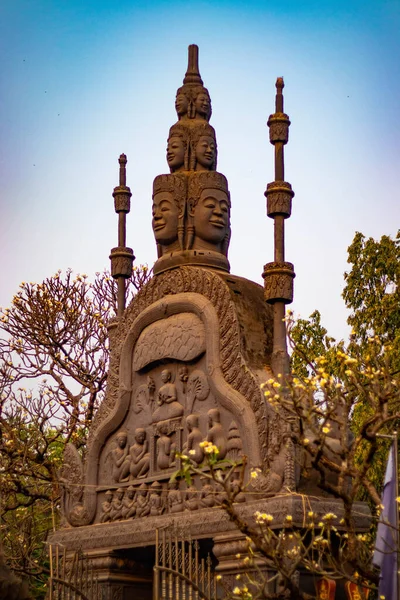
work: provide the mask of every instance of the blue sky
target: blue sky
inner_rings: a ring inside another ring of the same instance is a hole
[[[91,274],[108,266],[109,251],[117,242],[117,218],[113,209],[112,189],[118,182],[118,155],[124,151],[128,157],[128,183],[133,191],[132,210],[128,218],[128,245],[133,247],[138,263],[154,263],[156,252],[151,229],[151,194],[153,177],[166,172],[165,147],[169,127],[175,122],[174,97],[186,70],[188,44],[195,43],[200,46],[200,70],[213,102],[212,124],[217,131],[219,170],[228,177],[232,199],[232,238],[229,256],[233,273],[261,282],[262,266],[273,259],[273,223],[265,215],[264,187],[273,179],[273,149],[268,140],[267,117],[274,109],[275,77],[285,76],[285,108],[291,118],[290,141],[286,149],[286,177],[295,191],[292,216],[286,226],[286,258],[294,263],[296,274],[294,311],[305,317],[318,307],[332,336],[346,336],[346,313],[341,296],[348,246],[357,230],[376,238],[384,234],[395,234],[400,222],[399,184],[400,116],[400,0],[343,1],[153,2],[3,0],[0,7],[0,181],[0,232],[2,243],[1,306],[9,304],[21,281],[40,281],[60,268]]]

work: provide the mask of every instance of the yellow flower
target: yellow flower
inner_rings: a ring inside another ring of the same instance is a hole
[[[213,453],[217,454],[219,453],[219,449],[215,445],[211,444],[204,448],[204,452],[208,454],[212,454]]]
[[[201,448],[205,448],[211,445],[212,445],[211,442],[205,440],[205,441],[200,442],[199,445]]]
[[[332,520],[337,519],[337,515],[331,512],[330,512],[328,513],[326,513],[323,517],[322,516],[323,520],[329,521],[327,520]]]
[[[240,588],[236,586],[233,590],[233,593],[237,595],[240,594]]]

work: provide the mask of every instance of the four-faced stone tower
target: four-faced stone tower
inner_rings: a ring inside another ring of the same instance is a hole
[[[285,365],[285,347],[274,342],[274,321],[280,325],[282,310],[279,303],[288,301],[287,291],[282,298],[279,286],[287,266],[281,253],[267,270],[268,289],[267,300],[278,305],[279,311],[266,302],[262,286],[231,274],[228,259],[231,201],[226,177],[217,171],[217,139],[210,122],[212,101],[198,70],[198,47],[189,46],[189,63],[182,87],[178,88],[175,104],[178,120],[169,130],[167,156],[170,173],[157,176],[153,182],[152,221],[158,254],[153,278],[145,284],[129,306],[124,307],[124,278],[129,277],[133,254],[125,245],[125,216],[129,209],[130,191],[125,182],[125,155],[120,156],[120,185],[114,190],[115,206],[120,218],[119,245],[111,254],[113,276],[119,279],[119,315],[109,324],[110,344],[110,366],[106,396],[91,427],[87,452],[84,463],[72,445],[67,448],[63,473],[65,488],[63,503],[64,526],[52,538],[70,549],[80,548],[92,558],[103,588],[103,598],[127,598],[134,590],[136,599],[150,597],[155,529],[178,523],[193,539],[206,540],[214,549],[221,573],[232,571],[238,536],[220,505],[220,493],[202,477],[195,477],[191,486],[180,480],[170,484],[171,475],[180,468],[180,453],[188,452],[197,466],[203,463],[202,439],[217,445],[220,457],[237,461],[247,456],[246,479],[253,468],[260,474],[248,488],[248,494],[240,494],[241,510],[253,514],[265,497],[296,488],[294,452],[290,440],[291,423],[267,403],[260,385],[273,375],[271,360],[274,352],[277,365]],[[271,187],[268,193],[275,203],[269,212],[276,218],[278,235],[283,236],[280,197],[293,195],[284,182]]]

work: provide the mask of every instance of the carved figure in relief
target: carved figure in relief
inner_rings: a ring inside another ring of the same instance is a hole
[[[123,519],[127,519],[132,517],[136,514],[135,495],[135,489],[131,486],[129,486],[126,491],[123,499],[122,504],[121,515]]]
[[[133,398],[133,409],[136,414],[143,412],[146,420],[150,417],[151,413],[151,406],[149,389],[148,384],[142,384],[134,391]]]
[[[204,484],[201,490],[199,502],[201,508],[212,508],[215,504],[215,493],[214,489],[211,484],[207,483],[205,484]]]
[[[189,433],[186,443],[183,449],[184,453],[189,454],[191,459],[198,464],[202,463],[204,458],[204,454],[203,450],[199,445],[203,439],[203,435],[199,428],[199,415],[195,414],[190,414],[186,419],[186,423]]]
[[[195,485],[191,485],[191,486],[187,488],[184,502],[185,510],[189,511],[196,510],[199,508],[199,502],[198,493],[197,489]]]
[[[112,462],[112,466],[111,473],[113,481],[118,483],[128,475],[129,471],[129,460],[128,455],[129,449],[127,445],[127,431],[121,430],[116,435],[114,448],[110,451],[109,456]]]
[[[184,411],[183,406],[177,401],[177,389],[175,384],[171,382],[172,376],[170,369],[164,369],[161,373],[161,379],[163,383],[158,392],[158,400],[157,402],[159,406],[153,414],[153,423],[182,416]]]
[[[70,523],[75,525],[79,525],[81,520],[85,515],[85,509],[82,502],[83,492],[83,468],[82,461],[78,452],[73,444],[69,443],[65,447],[63,459],[64,459],[63,465],[59,473],[59,480],[62,485],[62,494],[61,499],[62,511]]]
[[[228,433],[227,452],[227,456],[232,460],[237,460],[242,452],[242,444],[239,432],[235,421],[232,421],[230,425]]]
[[[168,426],[167,422],[160,425],[159,430],[160,435],[159,436],[156,443],[157,463],[157,467],[162,470],[167,469],[173,466],[175,462],[176,444],[173,442],[172,437],[168,435]]]
[[[119,520],[122,516],[122,501],[124,494],[124,489],[122,488],[118,488],[115,492],[112,502],[110,512],[110,517],[111,521]]]
[[[183,394],[186,394],[186,389],[188,378],[188,369],[187,365],[182,365],[179,367],[178,374],[179,379],[182,383],[182,388]]]
[[[147,378],[147,385],[149,397],[149,401],[152,403],[154,400],[154,395],[156,387],[155,383],[153,378],[149,375]]]
[[[168,484],[168,500],[167,498],[168,508],[170,513],[176,513],[184,511],[184,504],[181,492],[179,488],[179,481],[175,480]]]
[[[240,477],[238,473],[235,473],[234,476],[235,478],[231,480],[230,485],[230,487],[232,494],[236,494],[234,502],[240,503],[245,502],[246,498],[244,493],[245,492],[241,491],[243,487],[243,482],[241,482]]]
[[[150,515],[152,516],[161,515],[164,510],[164,506],[161,495],[162,491],[162,483],[156,481],[151,484],[150,489],[149,505],[150,509]]]
[[[206,375],[203,371],[197,369],[193,371],[188,379],[188,398],[187,396],[188,403],[187,408],[190,413],[194,410],[193,409],[196,400],[204,401],[208,396],[210,390]]]
[[[170,404],[177,401],[177,390],[175,384],[171,382],[172,374],[168,369],[164,369],[161,373],[161,379],[163,383],[159,390],[159,398],[158,403],[161,405],[165,403]]]
[[[148,448],[148,443],[146,439],[146,431],[142,428],[137,428],[135,431],[135,442],[130,449],[130,475],[131,479],[137,478],[145,476],[149,469],[150,461],[150,454]]]
[[[216,251],[227,255],[230,238],[230,196],[228,191],[226,178],[219,172],[194,174],[190,176],[189,185],[188,240],[188,247]],[[194,237],[190,240],[190,233],[193,229]]]
[[[111,521],[111,510],[112,506],[113,492],[109,490],[105,492],[105,500],[102,504],[102,514],[100,520],[101,523],[108,522],[106,521]]]
[[[225,458],[227,451],[227,438],[223,429],[222,425],[220,421],[220,413],[217,408],[213,408],[208,411],[208,425],[209,427],[207,436],[207,440],[219,448],[219,459]]]
[[[268,484],[264,491],[272,492],[276,492],[281,490],[284,480],[285,470],[287,458],[287,454],[286,439],[282,440],[281,444],[276,438],[276,443],[272,447],[273,457],[270,463],[270,470],[268,476]]]
[[[147,516],[150,512],[149,500],[148,491],[147,485],[144,483],[140,485],[140,486],[136,494],[136,517],[140,517]]]

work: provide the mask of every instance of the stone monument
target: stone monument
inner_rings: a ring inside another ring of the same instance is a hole
[[[66,449],[64,463],[63,527],[51,539],[70,550],[80,548],[91,557],[100,581],[104,600],[151,598],[155,530],[178,522],[194,539],[208,540],[213,547],[220,573],[226,577],[238,571],[237,551],[242,551],[243,539],[217,504],[215,490],[198,476],[188,488],[184,481],[169,483],[171,475],[179,469],[181,452],[190,451],[196,464],[203,463],[201,440],[208,439],[220,449],[220,457],[239,461],[245,454],[249,471],[255,468],[260,474],[249,487],[255,494],[237,496],[243,516],[261,509],[275,515],[278,524],[290,513],[301,526],[302,502],[288,493],[297,489],[299,478],[295,449],[290,440],[292,422],[269,405],[260,387],[269,378],[289,373],[284,322],[285,304],[293,300],[293,264],[284,261],[284,220],[290,216],[293,191],[284,178],[283,149],[288,140],[289,119],[283,111],[283,79],[277,81],[276,112],[269,117],[270,139],[275,148],[275,181],[267,185],[267,213],[275,222],[275,258],[264,269],[265,288],[230,273],[229,258],[231,198],[226,177],[217,170],[217,143],[215,131],[209,123],[212,112],[210,94],[204,86],[198,68],[198,47],[189,46],[188,68],[181,87],[177,91],[175,104],[178,120],[169,130],[166,157],[170,173],[154,178],[152,198],[152,223],[158,255],[152,279],[142,288],[129,306],[125,307],[125,279],[131,275],[133,251],[126,247],[125,219],[130,207],[130,190],[126,185],[126,156],[120,156],[120,182],[113,192],[119,220],[118,247],[111,251],[112,274],[118,281],[118,315],[109,325],[110,365],[106,395],[91,426],[85,462],[71,444]]]

